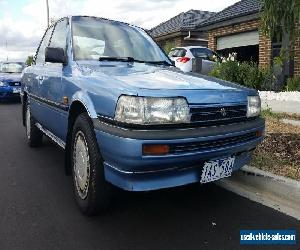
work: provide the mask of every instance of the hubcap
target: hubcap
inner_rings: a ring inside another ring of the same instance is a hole
[[[88,149],[87,143],[84,134],[80,131],[78,131],[75,137],[73,156],[74,172],[74,177],[77,190],[78,193],[81,199],[85,199],[87,197],[89,184],[90,172],[90,165]]]
[[[30,121],[30,108],[31,107],[27,106],[26,115],[26,130],[27,138],[30,139],[31,124]]]

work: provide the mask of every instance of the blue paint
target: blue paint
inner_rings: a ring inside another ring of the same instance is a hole
[[[42,98],[49,102],[42,102],[30,97],[32,114],[40,124],[66,143],[70,110],[75,102],[83,104],[92,120],[98,119],[98,115],[114,120],[115,109],[120,95],[128,95],[152,97],[184,97],[190,106],[214,106],[247,105],[247,96],[258,95],[257,91],[243,87],[239,85],[205,76],[184,73],[174,67],[134,62],[119,62],[88,60],[82,61],[75,61],[73,56],[71,20],[66,32],[67,47],[66,54],[68,61],[67,65],[48,63],[34,65],[25,69],[23,75],[22,82],[25,86],[24,92]],[[201,173],[204,161],[223,158],[234,155],[236,159],[232,170],[237,170],[250,161],[253,149],[262,141],[264,132],[264,124],[245,129],[240,128],[230,133],[221,132],[210,137],[202,136],[196,136],[178,139],[174,138],[162,139],[136,139],[119,136],[100,129],[95,129],[95,134],[104,162],[105,177],[107,181],[123,189],[137,191],[150,190],[177,186],[200,181]],[[211,140],[224,139],[257,131],[262,133],[258,137],[249,141],[237,143],[233,145],[190,152],[160,156],[143,156],[142,151],[143,144],[168,144],[200,142]],[[48,103],[63,104],[63,97],[67,97],[69,110],[62,110]],[[212,127],[207,127],[208,132]],[[81,16],[74,19],[79,20]],[[169,60],[166,56],[165,61]]]
[[[5,86],[0,86],[0,100],[14,99],[19,98],[19,94],[14,93],[14,89],[21,89],[21,74],[19,73],[12,73],[14,74],[8,73],[0,73],[0,82],[5,83]]]

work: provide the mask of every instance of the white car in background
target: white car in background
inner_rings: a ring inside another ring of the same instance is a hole
[[[216,62],[216,59],[221,60],[221,59],[216,53],[209,49],[205,47],[197,46],[190,46],[186,47],[180,47],[172,48],[169,54],[170,59],[175,62],[175,66],[181,69],[182,71],[187,72],[191,72],[192,70],[192,59],[197,58],[202,58],[202,68],[201,73],[206,75],[211,71],[214,66]]]

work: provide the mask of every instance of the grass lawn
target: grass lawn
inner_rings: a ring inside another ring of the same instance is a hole
[[[269,110],[265,110],[262,115],[266,118],[266,136],[262,144],[258,146],[254,153],[253,159],[251,165],[260,169],[271,172],[275,174],[295,179],[300,181],[300,126],[295,126],[283,123],[280,119],[287,118],[285,119],[300,120],[300,115],[292,115],[280,113],[274,113]]]

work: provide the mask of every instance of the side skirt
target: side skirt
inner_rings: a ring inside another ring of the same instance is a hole
[[[36,127],[48,137],[62,148],[65,149],[66,144],[61,139],[56,136],[51,132],[43,127],[42,126],[41,124],[37,123],[36,122]]]

